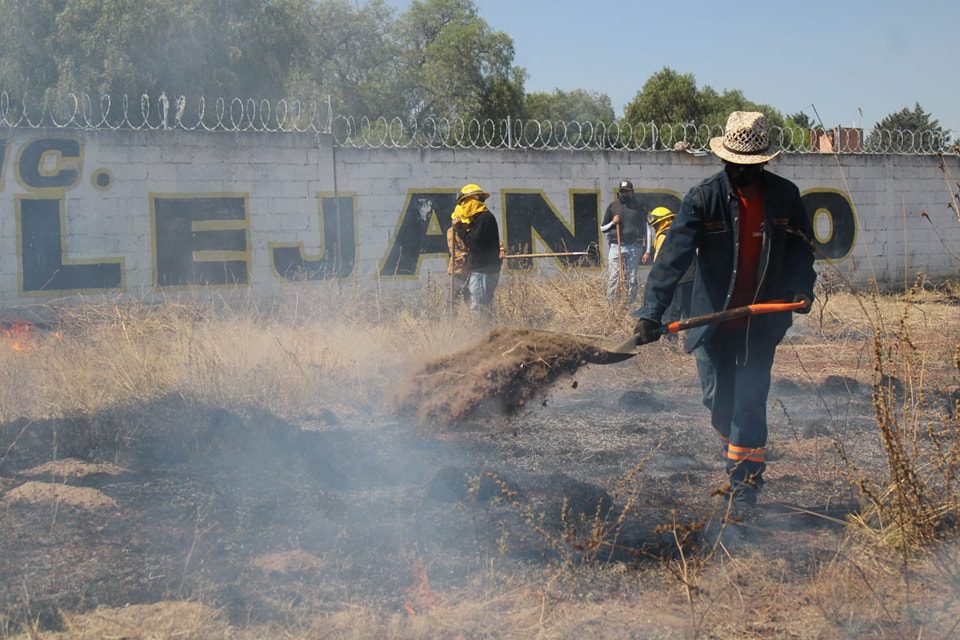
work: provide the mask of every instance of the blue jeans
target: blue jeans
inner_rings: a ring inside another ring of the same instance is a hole
[[[724,443],[727,470],[734,487],[744,484],[762,487],[767,437],[766,405],[771,381],[771,372],[777,343],[768,339],[753,339],[747,344],[745,330],[730,331],[718,330],[711,338],[693,351],[703,391],[703,403],[711,412],[711,421]]]
[[[623,269],[623,278],[627,304],[632,304],[636,300],[639,289],[639,282],[638,273],[640,261],[644,251],[643,244],[627,244],[619,245],[619,254],[617,243],[610,243],[608,257],[608,270],[607,299],[614,300],[621,294],[620,287],[620,263],[622,259]]]
[[[499,280],[499,272],[471,272],[468,279],[469,303],[471,311],[492,311],[495,291]]]

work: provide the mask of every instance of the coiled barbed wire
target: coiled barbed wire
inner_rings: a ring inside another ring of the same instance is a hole
[[[427,118],[420,121],[395,117],[359,117],[334,113],[329,100],[226,98],[196,98],[141,95],[138,99],[47,91],[39,98],[0,91],[0,127],[96,130],[242,132],[331,134],[340,147],[379,149],[421,148],[444,149],[497,149],[581,151],[610,150],[637,151],[680,150],[698,154],[708,151],[710,138],[724,134],[722,126],[691,123],[671,124],[643,123],[516,119]],[[955,132],[935,130],[922,131],[874,129],[867,133],[857,129],[809,129],[797,127],[772,127],[770,133],[773,144],[788,153],[827,151],[849,154],[933,155],[960,151]]]

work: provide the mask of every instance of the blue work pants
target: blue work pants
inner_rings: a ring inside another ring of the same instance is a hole
[[[727,469],[733,486],[740,484],[762,488],[767,439],[766,405],[771,382],[771,370],[778,341],[756,338],[747,341],[746,330],[717,331],[694,352],[703,393],[703,403],[711,412],[711,422],[723,441]]]

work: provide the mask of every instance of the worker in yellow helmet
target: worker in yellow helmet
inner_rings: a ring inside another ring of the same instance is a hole
[[[495,216],[490,212],[485,203],[491,195],[478,185],[471,183],[461,188],[452,217],[452,236],[449,242],[452,254],[459,241],[465,251],[461,272],[467,275],[467,289],[469,296],[469,306],[472,311],[491,311],[505,251],[500,241],[499,227]],[[452,264],[450,269],[456,269],[456,264]]]
[[[676,288],[673,300],[670,305],[664,313],[664,323],[688,317],[691,297],[694,272],[694,262],[681,279]],[[667,207],[659,206],[650,211],[647,217],[647,222],[654,235],[653,245],[654,249],[654,263],[659,256],[661,248],[676,216],[676,214]]]
[[[654,253],[653,258],[655,262],[666,237],[667,232],[672,224],[676,214],[666,207],[659,206],[653,209],[648,215],[647,221],[654,233],[654,243],[653,241]]]

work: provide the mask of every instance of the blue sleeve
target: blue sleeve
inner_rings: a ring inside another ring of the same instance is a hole
[[[676,286],[693,261],[701,239],[703,214],[703,197],[701,189],[695,188],[687,194],[661,248],[659,256],[654,263],[646,283],[643,305],[632,315],[660,323],[662,315],[672,301]]]
[[[813,240],[814,234],[810,217],[806,211],[796,185],[792,185],[795,192],[791,200],[792,204],[789,214],[789,225],[785,245],[784,275],[783,273],[784,291],[789,294],[803,294],[813,299],[813,288],[817,277],[814,269],[815,253],[813,247]]]

